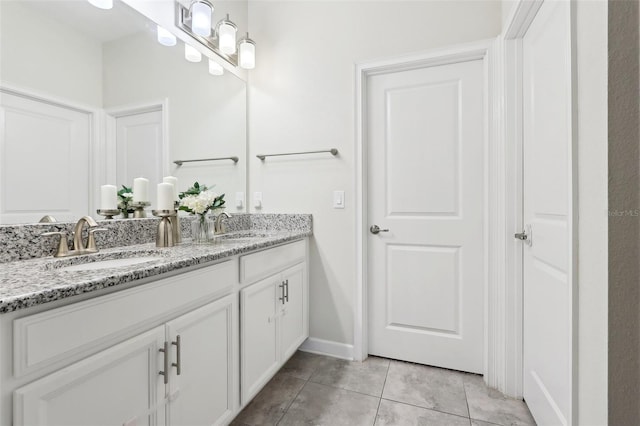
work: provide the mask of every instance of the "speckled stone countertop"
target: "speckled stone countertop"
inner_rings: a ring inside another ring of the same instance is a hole
[[[231,232],[214,244],[198,245],[187,242],[171,248],[156,248],[154,243],[106,249],[95,254],[66,258],[45,257],[36,259],[10,262],[0,264],[0,313],[6,313],[85,293],[107,288],[205,263],[304,238],[312,234],[311,229],[283,230],[253,230]],[[101,269],[78,271],[64,270],[64,267],[106,260],[133,258],[147,257],[150,261],[133,265]]]

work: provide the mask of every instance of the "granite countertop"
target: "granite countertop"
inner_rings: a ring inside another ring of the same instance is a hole
[[[156,248],[154,244],[142,244],[102,250],[95,254],[64,258],[48,257],[30,260],[22,260],[0,264],[0,314],[39,305],[73,296],[123,284],[153,276],[161,278],[162,274],[291,241],[298,240],[311,235],[311,231],[304,230],[288,231],[253,231],[237,231],[227,234],[215,244],[197,245],[188,241],[177,246],[169,248]],[[134,257],[148,257],[150,261],[133,265],[81,271],[72,271],[62,269],[68,266],[106,260],[132,258]]]

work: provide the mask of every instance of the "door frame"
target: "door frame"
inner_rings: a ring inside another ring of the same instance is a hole
[[[483,60],[484,70],[485,107],[484,116],[485,129],[484,140],[484,219],[485,251],[483,284],[484,288],[484,378],[490,386],[495,387],[505,379],[505,342],[508,330],[514,325],[506,321],[507,251],[504,243],[510,231],[507,227],[508,208],[506,162],[501,113],[503,109],[501,51],[502,46],[501,39],[497,38],[478,42],[370,62],[356,64],[356,130],[355,174],[356,218],[356,279],[353,358],[362,361],[368,357],[368,320],[367,237],[368,145],[366,116],[367,98],[367,81],[370,76],[433,66],[479,60]]]
[[[106,160],[103,165],[104,169],[103,174],[108,182],[116,182],[116,124],[118,118],[150,112],[160,111],[162,115],[162,172],[164,176],[170,175],[170,167],[169,160],[170,156],[169,135],[169,101],[167,97],[161,100],[126,105],[105,109],[105,140],[103,156]]]

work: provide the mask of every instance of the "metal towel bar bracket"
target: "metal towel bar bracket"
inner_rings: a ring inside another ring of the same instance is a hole
[[[173,162],[177,165],[180,166],[184,163],[195,162],[210,161],[227,160],[231,160],[235,163],[239,162],[239,158],[235,156],[230,156],[232,157],[209,158],[205,159],[183,160],[177,160]]]
[[[298,152],[287,153],[271,154],[262,154],[256,155],[256,157],[263,161],[264,161],[266,157],[278,156],[299,155],[305,154],[326,153],[330,153],[334,156],[338,155],[338,150],[334,148],[327,150],[310,151]]]

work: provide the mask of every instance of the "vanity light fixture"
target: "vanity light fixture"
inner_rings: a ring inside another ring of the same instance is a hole
[[[210,59],[209,60],[209,65],[208,67],[210,75],[219,76],[224,74],[224,68],[218,63]]]
[[[222,52],[228,55],[234,54],[236,51],[236,39],[237,27],[234,23],[229,20],[229,15],[227,14],[225,19],[221,20],[217,25],[217,30],[216,30],[219,43],[219,47]]]
[[[175,26],[197,41],[211,51],[235,67],[239,65],[239,49],[245,49],[245,56],[244,65],[240,65],[243,68],[250,69],[255,66],[255,43],[247,37],[238,44],[237,41],[237,27],[230,19],[228,15],[215,26],[215,30],[208,35],[203,35],[198,28],[197,18],[194,14],[194,7],[195,3],[208,1],[210,0],[190,0],[175,0],[175,6],[176,15]],[[210,6],[212,10],[214,6]]]
[[[114,8],[113,7],[113,0],[88,0],[89,3],[98,8],[106,10]]]
[[[174,46],[177,44],[177,40],[175,36],[167,30],[159,25],[157,25],[157,39],[159,43],[165,46]]]
[[[255,42],[249,38],[248,32],[245,37],[239,41],[239,64],[241,68],[247,69],[251,69],[255,68]]]
[[[207,37],[211,36],[212,15],[214,10],[213,6],[208,0],[193,0],[190,5],[191,23],[192,31],[196,34],[203,37]]]
[[[202,54],[196,49],[192,46],[188,44],[185,43],[185,59],[190,62],[200,62],[202,58]]]

